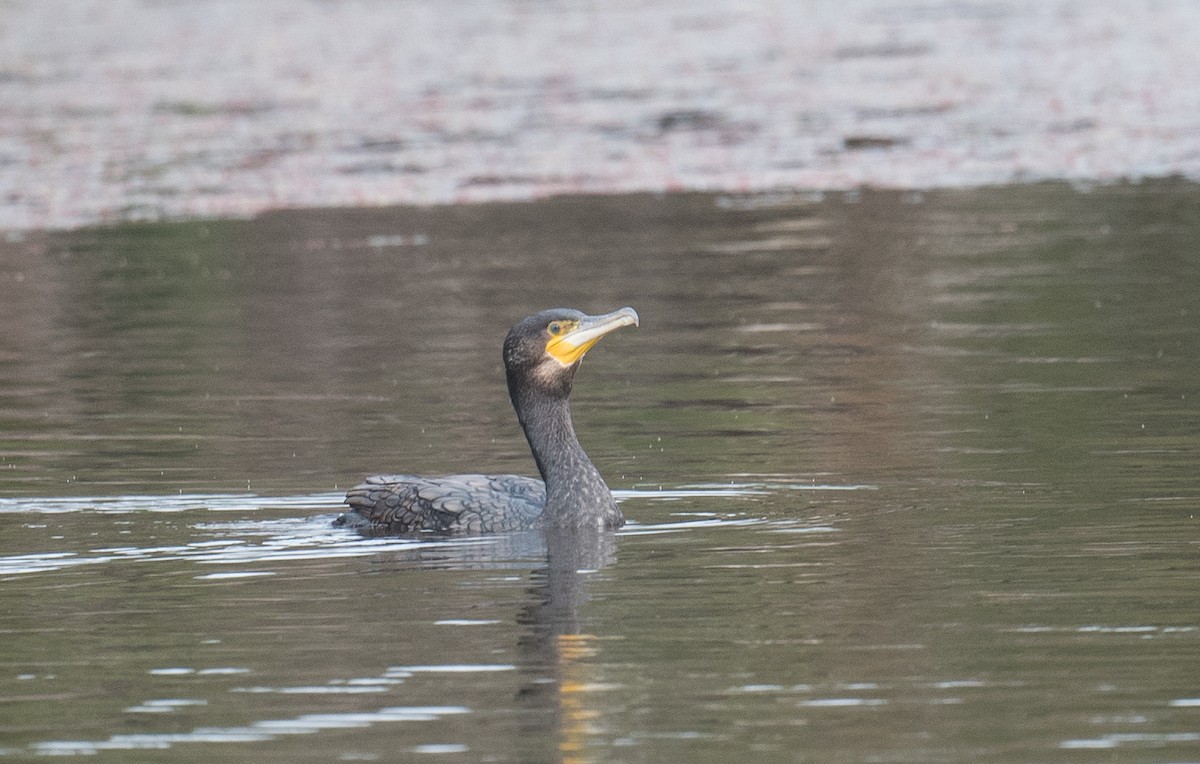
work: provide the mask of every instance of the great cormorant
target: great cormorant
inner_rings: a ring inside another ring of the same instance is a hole
[[[628,307],[601,316],[589,316],[572,309],[551,309],[523,319],[510,330],[504,342],[503,357],[510,398],[531,449],[542,480],[514,475],[493,476],[476,474],[433,477],[386,475],[371,477],[349,491],[345,502],[351,507],[334,522],[367,534],[482,533],[538,528],[620,528],[625,520],[601,475],[580,446],[572,425],[569,403],[573,380],[584,354],[601,339],[618,328],[639,324],[637,311]]]

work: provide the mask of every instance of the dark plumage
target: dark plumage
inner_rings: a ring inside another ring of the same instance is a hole
[[[334,522],[364,533],[407,534],[420,532],[459,533],[486,533],[544,527],[590,527],[619,528],[625,521],[602,477],[580,446],[572,426],[569,403],[573,380],[584,354],[605,335],[623,326],[638,325],[638,314],[630,307],[603,316],[589,316],[572,309],[550,309],[520,321],[509,332],[504,343],[503,355],[510,398],[528,441],[542,480],[513,475],[456,475],[440,477],[385,475],[372,477],[350,490],[345,499],[350,508]]]

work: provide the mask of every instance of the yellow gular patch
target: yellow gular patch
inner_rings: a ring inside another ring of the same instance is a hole
[[[583,345],[578,345],[570,339],[570,335],[579,328],[579,322],[575,320],[553,320],[547,327],[546,332],[549,337],[546,344],[546,350],[549,355],[564,366],[569,366],[578,361],[589,348],[598,341],[599,337]]]
[[[632,308],[623,308],[612,313],[599,316],[585,316],[578,319],[563,319],[551,321],[547,326],[545,331],[547,336],[546,351],[555,361],[566,368],[578,362],[588,350],[606,335],[624,326],[638,325],[638,316]]]

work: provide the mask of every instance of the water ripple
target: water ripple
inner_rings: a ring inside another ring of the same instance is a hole
[[[117,734],[105,740],[60,740],[35,743],[31,748],[35,754],[60,756],[81,755],[94,755],[103,751],[126,750],[165,750],[184,743],[229,743],[268,742],[284,735],[308,734],[324,730],[364,728],[385,722],[414,721],[434,721],[444,716],[471,713],[469,708],[458,706],[402,706],[382,708],[376,711],[360,712],[307,714],[287,719],[267,719],[236,727],[199,727],[185,733],[151,733]]]
[[[275,497],[265,497],[252,494],[197,494],[82,497],[0,498],[0,513],[26,513],[53,514],[75,512],[116,513],[150,512],[161,513],[173,513],[202,510],[213,511],[239,511],[281,508],[327,509],[337,507],[343,504],[345,494],[338,492]]]
[[[205,566],[227,566],[234,569],[195,574],[196,580],[225,581],[277,575],[271,566],[286,562],[361,557],[426,548],[477,548],[486,555],[488,549],[507,550],[503,536],[444,538],[365,537],[331,526],[332,513],[296,517],[228,520],[201,519],[188,525],[196,533],[189,542],[158,545],[106,545],[80,551],[53,550],[0,557],[0,577],[55,571],[110,563],[186,561]],[[267,498],[250,494],[183,494],[175,496],[0,498],[0,513],[36,516],[67,513],[129,514],[134,513],[236,512],[252,513],[264,510],[327,510],[342,507],[343,496],[339,492]],[[619,500],[676,502],[710,498],[729,499],[763,496],[780,491],[849,491],[874,489],[868,485],[824,485],[792,483],[733,482],[696,484],[671,488],[622,490],[614,492]],[[672,522],[642,525],[632,521],[621,535],[676,533],[698,528],[760,524],[763,520],[726,513],[694,512]]]

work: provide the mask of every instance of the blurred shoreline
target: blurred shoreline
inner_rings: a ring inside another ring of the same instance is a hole
[[[685,3],[471,2],[360,3],[112,0],[14,0],[4,5],[0,35],[0,230],[56,229],[127,220],[238,217],[287,208],[528,200],[555,195],[680,190],[738,192],[816,189],[965,187],[1056,179],[1088,183],[1172,176],[1200,179],[1199,4],[1184,0],[1088,2],[889,2],[858,0],[750,4],[726,0]]]

